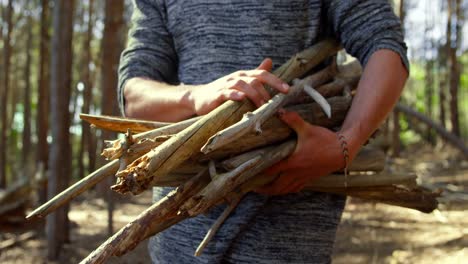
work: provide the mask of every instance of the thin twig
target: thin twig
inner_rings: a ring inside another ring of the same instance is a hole
[[[196,250],[194,255],[198,257],[199,256],[201,255],[204,249],[212,239],[222,225],[226,220],[233,210],[236,208],[243,196],[244,195],[240,196],[237,196],[232,199],[230,204],[228,206],[223,212],[213,225],[208,231],[204,238]]]

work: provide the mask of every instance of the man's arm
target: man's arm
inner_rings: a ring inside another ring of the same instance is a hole
[[[406,68],[402,63],[400,56],[392,51],[388,50],[380,50],[372,55],[364,71],[351,107],[343,124],[341,131],[348,140],[352,151],[351,156],[355,157],[356,153],[360,148],[383,122],[387,115],[393,108],[398,100],[408,77],[408,72]]]

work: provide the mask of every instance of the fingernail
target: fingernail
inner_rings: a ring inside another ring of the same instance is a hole
[[[290,86],[286,83],[285,83],[281,86],[284,88],[285,92],[288,92],[290,88]]]

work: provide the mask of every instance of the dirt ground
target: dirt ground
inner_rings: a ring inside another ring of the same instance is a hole
[[[434,148],[415,146],[404,153],[401,159],[389,159],[388,168],[395,170],[412,171],[417,173],[423,185],[444,189],[444,195],[441,199],[439,209],[429,215],[411,210],[386,205],[369,203],[356,199],[349,199],[337,235],[337,240],[333,256],[333,263],[391,263],[468,263],[468,162],[455,158],[455,151],[446,148]],[[93,193],[89,193],[72,204],[70,218],[74,224],[71,233],[71,243],[63,246],[60,259],[57,263],[78,263],[107,238],[107,218],[106,205],[102,200],[95,197]],[[51,263],[46,261],[46,241],[39,236],[33,238],[0,252],[0,263]],[[120,201],[115,212],[115,229],[120,228],[130,221],[150,204],[151,195],[149,192],[140,196]],[[150,263],[145,242],[139,245],[136,250],[121,258],[114,258],[108,263]],[[0,243],[28,230],[19,227],[12,229],[0,230]]]

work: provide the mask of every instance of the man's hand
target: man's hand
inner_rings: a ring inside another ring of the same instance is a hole
[[[407,79],[408,72],[398,54],[390,50],[383,49],[375,52],[371,57],[364,70],[350,109],[340,130],[347,141],[349,161],[350,164],[360,148],[370,136],[379,126],[396,103]],[[276,181],[257,191],[267,194],[282,194],[300,191],[308,181],[328,174],[343,168],[345,164],[341,145],[336,134],[324,128],[310,125],[305,122],[295,113],[287,113],[282,116],[283,121],[296,131],[298,138],[296,150],[289,158],[275,165],[267,171],[267,174],[276,175],[280,174]]]
[[[196,86],[191,89],[189,97],[194,111],[197,115],[203,115],[208,113],[213,110],[227,100],[231,100],[240,101],[246,98],[250,99],[258,108],[270,99],[270,96],[263,85],[267,85],[283,93],[287,93],[289,88],[287,84],[270,72],[272,68],[272,63],[271,59],[265,59],[255,70],[246,70],[238,71],[218,79],[205,85]]]
[[[277,195],[300,192],[308,182],[319,177],[327,175],[332,172],[337,171],[344,168],[345,163],[342,149],[336,133],[322,127],[312,125],[306,122],[295,112],[285,112],[279,117],[289,126],[297,132],[297,144],[294,153],[286,159],[276,164],[266,171],[266,175],[277,176],[279,177],[272,183],[257,190],[260,194]]]

